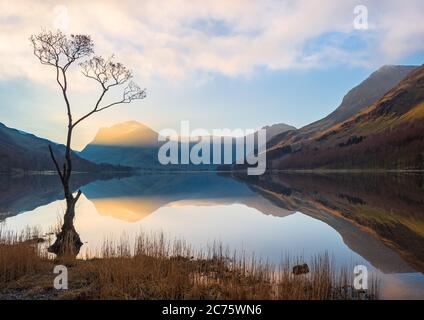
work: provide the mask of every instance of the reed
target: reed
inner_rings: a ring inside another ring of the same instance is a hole
[[[245,254],[232,251],[216,242],[203,251],[195,250],[181,240],[166,240],[162,234],[153,235],[139,234],[133,241],[124,236],[119,241],[105,240],[98,252],[85,254],[84,259],[58,260],[47,254],[38,240],[39,236],[36,230],[28,230],[20,235],[0,231],[0,298],[45,299],[232,299],[236,300],[253,299],[317,299],[377,299],[379,291],[378,280],[373,278],[367,291],[357,291],[352,288],[353,278],[353,268],[344,267],[337,269],[328,254],[317,255],[308,260],[300,257],[285,256],[282,262],[278,266]],[[64,264],[68,265],[69,283],[69,290],[54,290],[53,285],[53,269],[56,264]],[[293,266],[302,262],[308,262],[310,273],[295,276],[292,271]]]
[[[39,230],[35,229],[27,229],[19,234],[5,231],[0,228],[0,285],[4,286],[6,284],[12,281],[15,281],[21,277],[39,271],[43,264],[46,256],[40,248],[39,243],[41,241],[39,237]]]

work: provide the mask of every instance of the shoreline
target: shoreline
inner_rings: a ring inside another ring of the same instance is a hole
[[[420,174],[424,173],[424,170],[404,169],[273,169],[271,170],[267,170],[263,175],[271,174],[286,173],[315,174],[330,174],[334,173],[355,174],[361,173],[372,174],[401,173],[413,173]],[[245,173],[247,170],[172,170],[157,170],[135,169],[130,171],[106,171],[92,172],[76,171],[72,174],[96,175],[109,174],[129,174],[133,175],[149,173],[150,174],[169,174],[202,173],[215,173],[222,174]],[[49,176],[57,175],[57,171],[20,171],[0,172],[0,175],[7,176],[28,176],[32,175]]]
[[[375,300],[379,298],[379,283],[377,278],[372,277],[368,290],[357,290],[353,288],[353,274],[347,273],[344,267],[336,269],[328,254],[317,255],[307,259],[297,257],[286,257],[279,266],[274,266],[264,261],[240,257],[225,251],[221,245],[211,248],[208,252],[194,251],[182,241],[175,240],[171,241],[164,240],[162,235],[152,236],[140,235],[135,241],[135,248],[131,251],[129,242],[124,240],[120,242],[105,242],[99,255],[80,259],[71,257],[53,258],[44,251],[33,232],[18,236],[0,232],[0,276],[0,299],[38,299],[45,300],[56,299],[73,300],[77,299],[90,300],[104,299],[179,300],[319,300]],[[65,275],[67,289],[60,290],[54,285],[61,276]],[[62,272],[53,272],[59,266]]]

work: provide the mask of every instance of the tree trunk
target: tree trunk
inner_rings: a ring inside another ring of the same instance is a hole
[[[72,170],[72,164],[70,143],[71,141],[72,127],[69,126],[66,151],[65,156],[65,162],[62,174],[54,157],[52,149],[50,148],[51,155],[56,167],[63,186],[65,199],[66,199],[66,210],[61,231],[56,236],[55,243],[48,248],[48,251],[57,255],[58,256],[76,257],[78,254],[83,243],[81,241],[79,235],[76,231],[74,226],[75,210],[75,206],[81,194],[80,189],[75,197],[74,197],[70,188],[70,181]]]
[[[70,188],[70,180],[72,172],[71,145],[73,129],[74,127],[72,117],[71,109],[67,94],[67,85],[66,68],[60,68],[56,59],[56,79],[60,87],[61,87],[67,110],[68,122],[68,130],[67,134],[65,155],[64,156],[63,171],[60,170],[59,164],[56,160],[51,146],[49,146],[50,153],[63,187],[67,206],[61,231],[58,233],[55,243],[48,248],[49,252],[54,253],[58,256],[77,256],[82,245],[79,235],[76,231],[73,223],[75,215],[75,206],[81,194],[80,189],[75,197],[74,197]],[[59,74],[63,76],[63,84],[60,80]]]
[[[57,235],[55,243],[48,248],[48,251],[57,255],[58,256],[65,256],[76,257],[78,254],[83,243],[81,241],[79,235],[76,231],[73,223],[75,215],[75,205],[77,201],[79,196],[74,198],[72,194],[68,194],[67,199],[67,206],[61,230]]]

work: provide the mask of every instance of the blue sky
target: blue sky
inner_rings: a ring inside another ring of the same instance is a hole
[[[112,53],[134,70],[135,80],[143,87],[147,87],[148,98],[100,114],[80,127],[75,137],[74,148],[80,149],[93,138],[99,127],[109,126],[121,121],[137,120],[159,131],[169,127],[178,129],[180,120],[189,120],[192,128],[237,128],[248,129],[281,122],[300,127],[323,117],[336,108],[347,91],[362,81],[372,72],[384,64],[405,64],[422,65],[424,54],[424,23],[422,17],[424,6],[423,1],[407,0],[403,5],[396,1],[362,1],[368,8],[369,30],[356,30],[352,25],[356,1],[268,1],[209,1],[189,6],[183,1],[146,1],[141,4],[130,1],[98,3],[91,1],[89,5],[81,1],[65,1],[64,5],[55,1],[7,3],[0,4],[0,58],[8,63],[0,66],[0,122],[63,143],[65,116],[63,102],[55,85],[53,70],[39,64],[32,53],[27,37],[43,27],[53,29],[58,26],[66,33],[91,33],[99,53],[106,55]],[[76,114],[81,114],[91,106],[99,90],[80,76],[78,69],[71,72],[71,99]]]

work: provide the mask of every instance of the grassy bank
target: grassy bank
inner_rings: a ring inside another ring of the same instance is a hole
[[[196,252],[181,241],[166,241],[161,235],[153,236],[139,235],[132,244],[125,240],[117,242],[105,241],[100,251],[94,255],[79,259],[70,258],[58,260],[46,254],[36,232],[29,231],[20,235],[0,232],[0,299],[238,299],[378,299],[378,290],[377,281],[373,281],[367,292],[360,292],[352,289],[353,275],[350,268],[335,269],[331,260],[326,254],[314,257],[308,261],[310,272],[302,275],[294,275],[291,267],[305,261],[288,257],[278,266],[255,260],[231,255],[219,245],[212,246],[205,252]],[[53,280],[58,275],[53,273],[54,266],[60,264],[67,265],[69,281],[69,290],[57,290],[53,288]]]

